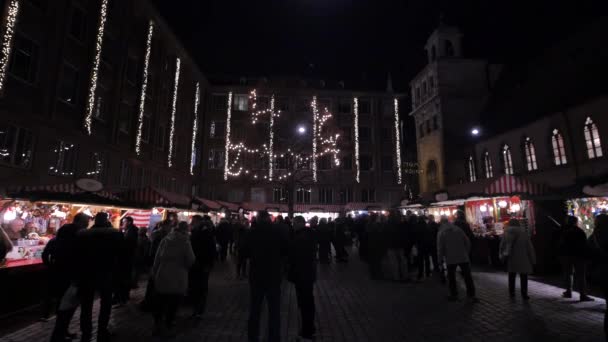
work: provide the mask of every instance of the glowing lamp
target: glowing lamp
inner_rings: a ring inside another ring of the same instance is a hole
[[[517,212],[521,210],[521,205],[516,203],[511,206],[511,211],[513,212]]]
[[[505,200],[502,200],[498,202],[498,206],[501,208],[506,208],[508,204]]]
[[[488,209],[486,205],[485,204],[480,206],[480,211],[483,212],[487,212]]]
[[[3,217],[5,221],[11,221],[15,219],[16,219],[16,212],[14,209],[10,209],[5,212]]]

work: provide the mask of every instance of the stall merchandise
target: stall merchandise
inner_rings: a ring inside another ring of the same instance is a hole
[[[601,213],[608,213],[608,197],[592,197],[590,198],[583,198],[571,199],[566,202],[567,203],[568,213],[578,218],[582,228],[583,228],[588,235],[591,235],[594,229],[594,224],[595,216]]]
[[[476,198],[465,201],[465,212],[467,220],[476,234],[480,235],[491,234],[502,235],[504,228],[511,218],[516,218],[533,231],[534,229],[534,208],[533,201],[527,200],[523,200],[518,196],[513,196],[509,197],[498,197]]]

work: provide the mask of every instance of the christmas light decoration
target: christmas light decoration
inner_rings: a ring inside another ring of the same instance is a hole
[[[317,138],[318,113],[317,102],[317,97],[313,96],[312,104],[313,120],[313,128],[312,151],[312,164],[313,180],[316,184],[317,180]]]
[[[225,155],[224,180],[228,180],[229,170],[229,161],[230,145],[231,147],[230,140],[231,121],[232,101],[233,93],[229,91],[228,100],[226,126],[225,150]]]
[[[200,85],[197,81],[196,86],[195,93],[194,114],[193,129],[191,145],[191,153],[190,170],[190,174],[194,176],[194,167],[196,155],[196,144],[198,125],[198,109],[200,101]]]
[[[102,0],[101,5],[98,29],[96,38],[95,51],[91,75],[88,97],[88,101],[86,105],[85,123],[84,124],[86,132],[90,135],[92,132],[92,117],[94,108],[96,91],[98,79],[99,66],[101,57],[105,27],[107,16],[107,8],[108,0]]]
[[[274,156],[273,151],[274,135],[274,118],[275,114],[274,110],[275,102],[274,94],[271,99],[270,109],[270,113],[269,136],[269,180],[272,181],[273,179],[273,170]]]
[[[139,155],[141,151],[141,145],[143,125],[144,113],[145,107],[147,86],[148,80],[148,74],[149,64],[151,53],[151,48],[154,26],[152,20],[149,23],[147,38],[146,43],[146,49],[144,61],[141,94],[140,99],[138,120],[136,137],[135,148],[136,154]]]
[[[397,183],[400,184],[402,183],[402,177],[401,154],[400,142],[399,119],[399,106],[398,99],[394,97],[394,115],[395,119],[394,123],[395,129],[395,148],[397,168]]]
[[[176,58],[176,66],[173,95],[172,104],[171,118],[169,138],[168,166],[168,167],[172,167],[172,163],[174,144],[175,126],[176,116],[177,100],[179,84],[180,72],[181,66],[181,62],[180,58]]]
[[[358,103],[358,99],[356,96],[354,99],[354,128],[355,150],[355,160],[356,174],[355,178],[357,183],[360,183],[360,173],[359,150],[359,129],[358,120],[359,112]]]
[[[9,3],[6,21],[6,25],[3,36],[2,41],[2,56],[0,59],[0,92],[4,91],[3,90],[4,84],[9,61],[12,49],[12,46],[15,29],[16,21],[18,16],[20,4],[20,0],[13,0]]]

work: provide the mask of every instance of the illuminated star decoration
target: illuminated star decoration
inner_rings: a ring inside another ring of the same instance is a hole
[[[194,176],[194,167],[196,155],[196,144],[198,125],[198,110],[200,99],[200,86],[197,81],[195,92],[194,114],[193,129],[191,145],[191,153],[190,170],[190,174]]]
[[[168,166],[172,168],[172,162],[174,146],[175,125],[176,117],[177,102],[179,83],[180,76],[181,62],[180,58],[176,58],[176,67],[174,84],[174,88],[172,102],[171,118],[170,127],[169,141],[168,162]]]
[[[20,0],[12,0],[9,5],[7,15],[5,28],[2,40],[2,56],[0,59],[0,92],[4,91],[3,90],[10,56],[11,55],[13,38],[15,30],[16,21],[18,16],[20,4]]]
[[[141,151],[141,142],[142,138],[143,122],[145,106],[148,77],[149,64],[151,53],[151,48],[154,26],[152,21],[150,21],[149,24],[147,37],[146,42],[146,51],[144,60],[144,64],[142,80],[142,84],[140,100],[139,109],[137,130],[136,137],[135,150],[138,156]]]
[[[395,152],[396,156],[395,157],[397,165],[397,183],[400,184],[402,183],[402,177],[401,154],[400,140],[399,121],[399,106],[398,99],[394,97],[394,110],[395,142]]]
[[[356,96],[354,99],[354,127],[355,149],[355,156],[356,178],[356,182],[360,184],[360,171],[359,150],[359,127],[358,120],[359,112],[358,103],[358,99]]]
[[[86,132],[90,135],[92,132],[92,117],[94,108],[96,91],[98,79],[99,66],[101,57],[105,27],[107,16],[107,8],[108,0],[102,0],[98,28],[95,45],[95,54],[91,74],[90,85],[88,95],[88,100],[86,106],[85,124],[84,124]]]

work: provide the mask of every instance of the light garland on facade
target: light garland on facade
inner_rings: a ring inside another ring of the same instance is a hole
[[[4,87],[5,80],[10,57],[12,51],[13,37],[14,37],[16,21],[18,16],[20,4],[20,0],[12,0],[9,5],[8,10],[6,21],[6,25],[2,41],[2,56],[0,59],[0,93],[3,91]]]
[[[317,97],[313,95],[312,105],[311,103],[313,115],[313,128],[312,151],[312,164],[313,180],[316,184],[317,180],[317,137],[318,114],[317,101]]]
[[[402,183],[402,177],[401,154],[400,140],[399,121],[399,106],[398,99],[394,97],[394,113],[395,119],[394,123],[395,127],[395,152],[396,156],[395,157],[397,165],[397,183],[400,184]]]
[[[274,143],[274,118],[275,114],[274,110],[275,102],[274,94],[271,98],[270,108],[270,112],[269,135],[269,180],[272,181],[273,179],[273,174],[274,154],[274,149],[273,151]]]
[[[194,112],[193,131],[192,135],[191,148],[190,173],[192,175],[194,175],[194,167],[196,155],[195,156],[196,150],[196,145],[198,126],[198,111],[200,100],[200,85],[197,81],[195,91]]]
[[[142,81],[141,95],[140,98],[139,111],[137,129],[135,147],[135,151],[138,156],[141,151],[141,144],[143,127],[143,123],[145,107],[148,78],[149,63],[151,54],[151,48],[154,26],[152,21],[150,21],[149,24],[146,42],[146,50],[145,54]]]
[[[224,175],[224,180],[228,180],[229,172],[229,156],[231,143],[230,142],[231,119],[232,101],[233,93],[229,91],[228,100],[226,126],[225,150],[225,154],[224,158],[225,160]]]
[[[359,112],[358,99],[356,96],[354,99],[354,128],[355,148],[355,152],[356,182],[360,184],[360,173],[359,150],[359,129],[358,120]]]
[[[101,0],[101,6],[100,15],[95,47],[95,55],[92,68],[91,75],[85,118],[85,128],[88,135],[92,134],[92,117],[94,108],[96,91],[98,80],[99,66],[101,57],[105,27],[107,16],[107,8],[108,0]]]
[[[176,58],[176,67],[174,85],[174,89],[172,103],[171,119],[169,139],[168,163],[168,167],[172,167],[172,162],[174,145],[175,125],[176,117],[177,101],[179,85],[181,62],[180,58]]]

